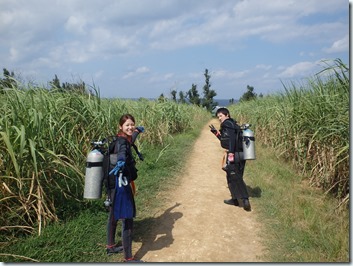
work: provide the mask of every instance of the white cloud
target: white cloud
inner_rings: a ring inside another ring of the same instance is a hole
[[[272,68],[272,65],[259,64],[260,65],[256,65],[255,67],[256,69],[269,70]]]
[[[163,1],[155,0],[143,1],[139,0],[129,1],[105,1],[103,5],[101,1],[94,0],[90,2],[89,6],[83,1],[62,1],[58,2],[13,0],[8,4],[17,8],[0,12],[0,21],[6,23],[1,28],[0,33],[14,29],[18,32],[31,32],[21,44],[17,44],[16,48],[21,51],[20,45],[27,46],[29,42],[46,42],[51,38],[56,38],[56,44],[65,46],[66,38],[60,39],[64,29],[73,34],[82,35],[90,31],[90,36],[84,39],[80,39],[82,52],[90,53],[86,58],[92,58],[108,51],[113,55],[119,55],[125,52],[139,51],[143,49],[166,49],[170,50],[210,43],[219,45],[232,47],[243,38],[254,36],[271,41],[282,41],[301,36],[320,36],[323,31],[327,31],[327,27],[316,27],[311,30],[307,27],[297,27],[297,20],[302,17],[315,12],[320,1],[320,12],[327,12],[340,6],[336,1],[321,1],[317,0],[297,1],[285,1],[279,0],[265,1],[253,1],[249,0],[237,1],[195,1],[177,0]],[[56,36],[52,34],[61,34]]]
[[[10,50],[10,61],[15,61],[17,60],[19,55],[19,51],[15,48],[11,47]]]
[[[69,32],[81,34],[85,34],[86,32],[86,19],[82,16],[73,16],[73,15],[69,17],[65,25],[65,29]]]
[[[164,75],[164,80],[168,80],[172,78],[173,76],[174,78],[174,73],[168,73]]]
[[[331,47],[327,48],[324,48],[323,51],[327,53],[331,53],[344,52],[349,51],[349,36],[348,34],[341,39],[334,42]]]
[[[241,78],[245,76],[249,73],[249,70],[237,71],[219,70],[215,70],[217,71],[213,71],[211,76],[216,79],[231,79],[229,80],[237,79]]]
[[[167,73],[165,74],[152,76],[149,80],[150,83],[163,82],[171,80],[175,75],[174,73]]]
[[[287,78],[304,77],[312,75],[315,69],[317,69],[318,65],[318,63],[316,62],[300,62],[298,63],[297,63],[284,69],[278,76],[280,78]]]
[[[52,71],[48,75],[52,78],[55,73],[66,73],[70,70],[80,73],[99,73],[100,81],[105,82],[111,79],[109,70],[102,67],[121,69],[136,64],[144,66],[168,64],[171,68],[151,70],[145,66],[124,73],[116,72],[116,77],[120,76],[127,83],[135,82],[137,88],[139,79],[152,82],[155,87],[164,87],[167,82],[172,83],[176,81],[187,87],[193,83],[204,82],[202,72],[204,67],[216,69],[212,74],[212,79],[219,84],[224,81],[230,83],[244,81],[251,84],[251,79],[277,76],[276,71],[280,72],[280,77],[294,77],[300,74],[310,73],[311,69],[315,69],[315,63],[308,62],[324,57],[323,52],[332,56],[339,52],[348,53],[348,6],[345,0],[307,0],[303,1],[287,0],[230,0],[107,0],[103,2],[99,0],[74,0],[49,1],[45,0],[1,0],[0,17],[0,61],[4,67],[20,67],[41,73]],[[278,64],[293,66],[278,71]],[[298,58],[290,52],[285,51],[295,50]],[[263,50],[261,58],[254,56]],[[151,57],[157,64],[148,63]],[[115,87],[107,83],[106,87]],[[268,55],[273,52],[272,58]],[[171,60],[166,61],[164,56]],[[276,47],[271,50],[274,43]]]
[[[134,70],[129,72],[122,77],[122,79],[127,79],[138,76],[138,75],[145,74],[150,72],[150,69],[148,67],[142,66],[144,67],[140,67]]]
[[[98,79],[102,77],[104,73],[104,71],[102,70],[98,70],[100,71],[95,72],[94,77],[96,79]]]

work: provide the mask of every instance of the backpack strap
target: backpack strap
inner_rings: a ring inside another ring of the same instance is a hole
[[[104,155],[105,156],[107,161],[105,167],[108,169],[103,169],[104,173],[104,174],[103,183],[105,178],[106,180],[106,187],[108,192],[110,185],[109,175],[110,165],[109,161],[110,159],[110,154],[113,154],[116,143],[116,142],[118,139],[119,138],[115,135],[107,137],[107,140],[111,140],[110,139],[112,140],[108,142],[108,147]],[[139,151],[135,143],[131,143],[131,145],[134,149],[138,156],[141,161],[145,160],[144,159],[143,156]]]
[[[134,149],[138,156],[141,161],[145,160],[144,159],[143,156],[139,151],[135,143],[132,143],[131,145]]]

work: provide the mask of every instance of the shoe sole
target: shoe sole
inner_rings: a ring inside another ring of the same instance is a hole
[[[107,255],[110,256],[116,254],[124,252],[123,251],[123,247],[117,247],[116,251],[115,252],[111,251],[107,251]]]
[[[234,203],[230,203],[225,201],[223,202],[228,205],[239,206],[239,202],[237,201],[236,203],[232,202]]]
[[[250,204],[247,204],[243,206],[244,210],[247,211],[251,211],[251,207]]]

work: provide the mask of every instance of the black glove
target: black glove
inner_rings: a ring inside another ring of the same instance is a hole
[[[211,124],[210,126],[209,124],[210,130],[213,134],[217,136],[218,134],[218,130]]]
[[[211,130],[210,131],[220,140],[221,135],[219,131],[211,124],[210,126],[209,124],[209,126]]]
[[[137,130],[141,133],[145,132],[145,130],[143,126],[137,126],[136,129]]]

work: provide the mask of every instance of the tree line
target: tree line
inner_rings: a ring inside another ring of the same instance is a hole
[[[84,94],[90,94],[94,95],[95,94],[93,90],[86,85],[85,82],[81,81],[75,83],[71,83],[65,82],[61,83],[59,79],[55,73],[55,76],[53,80],[49,82],[48,83],[48,89],[51,90],[55,90],[63,93],[72,92]],[[14,71],[10,71],[5,68],[3,68],[3,78],[0,78],[0,93],[7,89],[20,89],[21,87],[21,83],[18,81],[22,79],[19,76],[15,75]]]
[[[211,111],[219,104],[213,98],[218,95],[215,90],[211,89],[210,75],[208,69],[205,69],[204,75],[205,79],[205,83],[202,89],[202,98],[199,92],[196,84],[192,84],[191,88],[186,92],[174,90],[170,92],[171,96],[171,100],[180,103],[187,103],[196,105],[205,108],[209,111]],[[48,84],[48,90],[55,90],[64,93],[73,92],[77,93],[86,94],[97,95],[97,91],[93,88],[88,87],[85,82],[81,81],[75,83],[71,83],[65,82],[61,83],[57,75],[55,73],[55,77]],[[4,90],[8,88],[17,89],[21,86],[19,86],[18,78],[13,71],[10,71],[3,67],[3,78],[0,78],[0,94]],[[240,102],[253,100],[259,97],[263,97],[262,93],[258,96],[254,91],[254,87],[248,85],[247,90],[239,99]],[[167,100],[163,93],[159,96],[158,100],[161,101]],[[231,104],[235,103],[234,97],[228,101]]]
[[[211,89],[210,77],[208,69],[205,69],[204,75],[205,79],[205,83],[203,87],[203,97],[201,97],[198,91],[196,84],[192,84],[191,88],[186,92],[174,90],[170,92],[172,100],[176,102],[183,103],[188,103],[197,105],[205,108],[210,111],[219,104],[214,101],[214,97],[218,94],[214,91],[216,90]],[[239,102],[246,101],[254,100],[258,97],[263,97],[262,93],[258,96],[254,91],[254,87],[247,85],[247,91],[240,97]],[[163,101],[167,99],[166,98],[163,93],[159,97],[159,101]],[[234,98],[229,100],[230,105],[235,103]],[[179,98],[176,98],[178,94]]]
[[[218,94],[214,91],[216,90],[211,89],[211,85],[210,80],[211,76],[209,74],[208,69],[205,69],[204,75],[205,77],[205,84],[203,87],[203,97],[200,97],[196,84],[192,84],[192,85],[191,89],[186,92],[180,91],[179,92],[179,99],[177,99],[178,90],[172,90],[170,94],[171,94],[171,99],[176,102],[183,103],[188,103],[200,106],[205,108],[209,111],[211,111],[214,107],[218,105],[218,103],[214,101],[214,97]],[[161,101],[167,100],[163,93],[159,96],[158,100]]]

